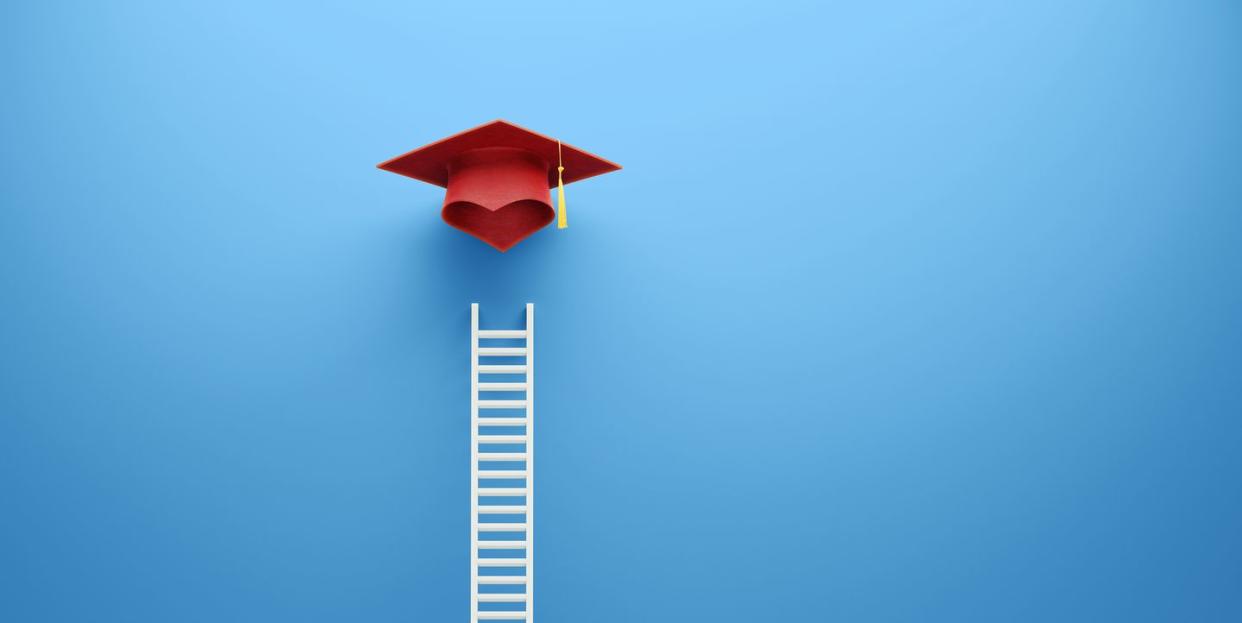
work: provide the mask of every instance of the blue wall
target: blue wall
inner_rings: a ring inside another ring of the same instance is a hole
[[[539,611],[542,621],[1242,621],[1242,382],[1242,120],[1242,10],[1228,2],[1073,2],[1025,3],[658,3],[336,4],[27,3],[0,9],[3,82],[0,152],[0,621],[466,621],[467,606],[467,304],[478,301],[490,326],[517,325],[525,301],[537,303],[540,339]],[[375,162],[498,116],[556,136],[626,165],[624,171],[569,187],[572,229],[542,231],[504,256],[439,222],[440,190],[374,169]]]

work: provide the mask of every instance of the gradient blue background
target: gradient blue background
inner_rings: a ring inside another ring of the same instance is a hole
[[[467,621],[468,303],[481,302],[486,325],[517,326],[525,301],[538,305],[540,368],[538,607],[540,621],[1242,621],[1242,120],[1242,10],[1230,2],[1028,2],[1024,3],[558,3],[30,3],[2,8],[3,88],[0,187],[0,620],[18,622]],[[505,256],[440,223],[440,190],[374,169],[375,162],[498,116],[556,136],[626,165],[624,171],[569,187],[572,229],[542,231]]]

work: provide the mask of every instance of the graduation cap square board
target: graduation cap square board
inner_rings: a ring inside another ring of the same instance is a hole
[[[619,165],[569,145],[502,120],[497,120],[426,145],[377,165],[381,169],[447,188],[441,216],[446,223],[477,237],[503,252],[551,222],[556,216],[550,197],[550,188],[557,185],[560,207],[561,228],[565,226],[563,185],[620,169]]]

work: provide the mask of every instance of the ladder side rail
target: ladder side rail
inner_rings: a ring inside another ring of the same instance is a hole
[[[470,528],[471,586],[470,619],[471,623],[477,623],[479,598],[478,583],[479,578],[478,573],[479,526],[478,517],[478,465],[479,459],[478,444],[479,410],[478,406],[479,346],[479,311],[477,303],[471,303],[471,419],[470,452],[471,467],[470,472]]]
[[[534,303],[526,303],[526,362],[527,366],[526,383],[526,400],[527,464],[526,563],[526,573],[528,580],[526,588],[527,597],[526,608],[526,623],[533,623],[534,607],[534,540],[535,526],[534,522],[535,466],[534,444],[535,440],[534,399],[535,382],[534,349]]]

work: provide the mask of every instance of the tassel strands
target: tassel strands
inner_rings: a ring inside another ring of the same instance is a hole
[[[559,141],[557,142],[558,154],[558,165],[557,169],[558,173],[557,198],[558,213],[557,228],[564,229],[568,227],[566,209],[563,179],[564,168],[561,153],[561,145]]]

